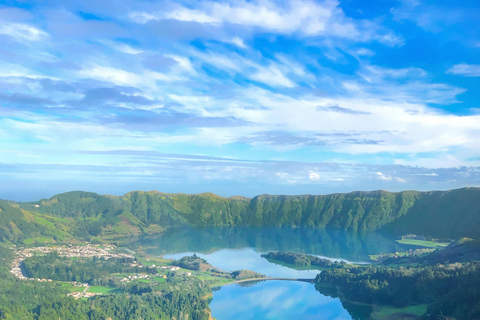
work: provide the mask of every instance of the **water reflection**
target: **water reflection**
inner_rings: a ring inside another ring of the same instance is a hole
[[[152,239],[144,239],[137,244],[150,247],[149,254],[162,255],[186,252],[209,253],[224,249],[247,248],[254,248],[257,252],[280,251],[288,251],[311,254],[354,261],[367,261],[369,255],[384,252],[402,251],[403,246],[392,240],[378,233],[371,233],[363,234],[333,230],[278,228],[257,228],[253,227],[233,228],[208,228],[191,228],[171,229],[160,236]]]
[[[193,228],[171,229],[157,238],[143,239],[132,246],[142,246],[150,255],[162,255],[168,258],[178,258],[195,253],[205,259],[214,266],[226,271],[245,269],[256,271],[272,277],[301,278],[314,278],[319,270],[297,270],[271,263],[261,257],[261,253],[272,251],[289,251],[357,262],[368,261],[370,255],[385,252],[403,251],[404,246],[378,233],[363,234],[333,230],[277,228],[220,228]],[[243,285],[228,285],[215,292],[211,304],[212,314],[217,320],[232,319],[368,319],[372,309],[342,302],[327,292],[318,292],[312,284],[288,281],[266,281],[258,283],[251,283]]]
[[[242,249],[225,249],[207,254],[197,253],[197,255],[205,259],[212,265],[221,269],[222,270],[232,272],[232,271],[244,269],[251,270],[273,277],[300,278],[304,278],[313,279],[318,274],[319,270],[297,270],[271,263],[261,257],[261,253],[257,252],[252,248],[244,248]],[[165,255],[166,258],[178,259],[184,256],[193,254],[193,252],[184,252],[175,254]]]
[[[318,294],[313,285],[300,282],[274,281],[266,281],[250,287],[244,287],[237,285],[224,286],[220,291],[216,292],[210,305],[212,310],[212,316],[218,320],[231,319],[229,320],[242,319],[240,320],[250,319],[330,319],[328,320],[352,319],[348,312],[344,309],[339,299],[336,299]]]

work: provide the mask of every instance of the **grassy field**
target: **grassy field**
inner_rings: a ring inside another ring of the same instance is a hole
[[[193,276],[197,277],[197,278],[205,281],[209,283],[212,287],[224,285],[228,283],[234,282],[233,281],[233,279],[229,279],[221,277],[213,276],[207,273],[194,273]]]
[[[81,287],[75,286],[70,283],[62,283],[59,285],[63,288],[65,288],[71,292],[76,292],[83,291],[84,289],[84,287]]]
[[[35,218],[35,222],[42,225],[52,228],[56,227],[54,226],[56,225],[52,222],[43,217],[39,216],[36,216]]]
[[[152,281],[148,279],[137,279],[138,282],[149,283]]]
[[[157,266],[171,265],[171,260],[166,259],[158,257],[140,258],[139,256],[138,261],[144,265],[149,266],[154,264]]]
[[[418,317],[424,314],[427,310],[427,304],[420,304],[418,305],[414,305],[401,308],[386,307],[386,306],[380,308],[372,313],[372,318],[378,320],[387,320],[391,318],[394,319],[401,319],[397,316],[403,315],[408,320],[407,316],[413,316]]]
[[[28,245],[32,244],[36,242],[41,243],[55,243],[55,241],[53,239],[44,237],[39,237],[37,238],[29,238],[24,240],[24,242],[27,246]]]
[[[418,246],[432,248],[443,248],[449,245],[449,243],[447,242],[440,242],[424,240],[410,239],[402,239],[400,240],[396,240],[397,242],[402,244]]]
[[[111,291],[115,290],[115,288],[102,286],[90,286],[88,290],[88,292],[96,293],[105,294]]]

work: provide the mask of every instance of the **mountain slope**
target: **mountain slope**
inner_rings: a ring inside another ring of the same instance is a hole
[[[33,242],[37,239],[43,239],[52,241],[57,239],[61,241],[70,239],[70,232],[71,230],[69,226],[70,220],[59,222],[57,218],[37,213],[32,213],[21,209],[0,199],[0,242],[24,243],[28,244]]]
[[[71,192],[57,195],[51,198],[33,202],[17,204],[21,209],[33,215],[44,215],[73,220],[72,230],[79,236],[85,237],[109,234],[137,234],[160,231],[164,228],[183,226],[274,226],[328,228],[365,232],[376,230],[383,230],[397,234],[413,233],[438,237],[478,237],[480,233],[480,188],[464,188],[455,190],[424,192],[408,191],[393,193],[384,191],[354,192],[342,194],[285,196],[286,195],[261,195],[252,199],[239,197],[225,198],[208,193],[194,195],[136,191],[120,196],[111,196],[85,192]],[[3,228],[10,221],[2,221]],[[16,211],[18,216],[23,211]]]
[[[384,228],[387,230],[400,234],[412,233],[417,234],[426,234],[441,237],[450,237],[455,238],[460,236],[475,237],[480,234],[480,188],[464,188],[441,192],[433,192],[421,193],[418,199],[405,215],[394,221]]]

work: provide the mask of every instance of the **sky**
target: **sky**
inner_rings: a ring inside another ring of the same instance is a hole
[[[480,5],[477,0],[376,0],[277,1],[261,0],[200,1],[31,0],[0,2],[0,199],[35,200],[62,192],[80,190],[119,195],[134,190],[193,193],[213,192],[222,196],[270,194],[323,194],[361,190],[441,190],[480,185]]]

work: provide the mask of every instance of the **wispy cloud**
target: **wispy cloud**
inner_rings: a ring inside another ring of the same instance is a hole
[[[143,12],[136,12],[131,15],[132,19],[142,23],[156,19],[171,19],[183,21],[221,25],[225,23],[242,25],[256,27],[282,33],[291,33],[297,31],[307,34],[315,34],[325,31],[327,22],[332,15],[338,4],[334,1],[325,1],[321,3],[307,2],[287,2],[286,7],[281,7],[272,2],[249,2],[223,3],[204,1],[198,9],[191,9],[186,7],[180,6],[169,12],[156,14],[150,14]]]
[[[355,114],[359,115],[364,114],[370,114],[369,112],[358,110],[354,110],[349,108],[339,107],[340,106],[334,104],[332,105],[326,104],[328,105],[321,106],[317,106],[317,111],[322,111],[335,112],[349,114]]]
[[[130,188],[129,181],[136,181],[139,190],[163,182],[167,192],[175,190],[175,181],[185,182],[192,192],[209,190],[235,194],[272,192],[312,193],[358,189],[436,188],[478,184],[480,120],[476,82],[465,77],[480,77],[480,68],[477,64],[479,31],[471,27],[476,21],[477,6],[427,3],[423,1],[400,1],[392,9],[390,3],[379,3],[375,10],[362,2],[328,0],[322,1],[180,1],[142,2],[127,0],[120,6],[114,2],[66,2],[33,2],[28,6],[4,5],[0,10],[0,65],[0,147],[4,169],[2,179],[6,185],[21,184],[28,178],[54,180],[52,172],[60,169],[71,181],[82,180],[85,186],[98,186],[109,179]],[[455,14],[444,21],[438,18],[451,9]],[[248,189],[260,179],[256,192]],[[59,180],[68,189],[68,181]]]
[[[391,31],[371,21],[365,21],[357,22],[353,19],[347,18],[336,0],[326,0],[321,2],[307,1],[287,1],[280,3],[269,1],[236,1],[217,3],[219,2],[204,1],[195,9],[180,5],[174,7],[166,12],[153,12],[137,11],[130,14],[130,18],[137,23],[146,23],[153,20],[175,20],[185,22],[191,22],[219,27],[226,25],[234,25],[259,29],[275,33],[286,34],[298,33],[305,36],[314,36],[321,35],[365,41],[376,40],[388,45],[396,45],[401,44],[403,40]]]
[[[465,64],[461,63],[463,64],[457,64],[453,66],[447,70],[447,73],[457,75],[459,75],[467,77],[480,77],[480,65]]]
[[[0,34],[4,34],[9,36],[15,39],[30,41],[39,41],[49,36],[46,32],[31,25],[20,23],[5,23],[4,21],[0,27]]]

